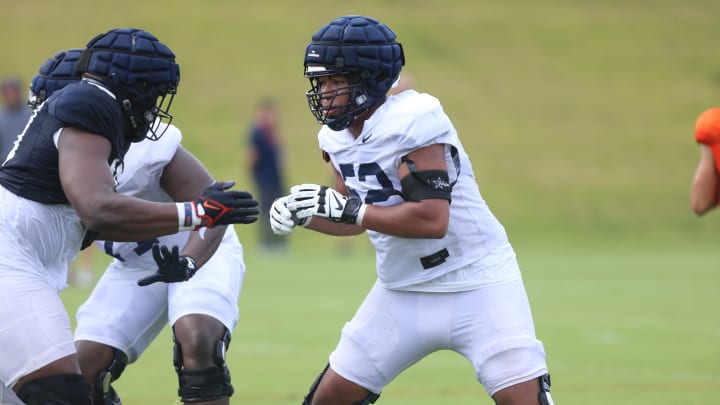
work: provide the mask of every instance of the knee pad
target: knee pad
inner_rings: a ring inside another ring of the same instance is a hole
[[[540,383],[540,391],[538,395],[539,403],[541,405],[554,405],[554,402],[550,394],[550,388],[551,384],[550,379],[550,374],[544,374],[538,378]]]
[[[327,371],[329,367],[329,363],[325,367],[316,378],[312,384],[307,395],[304,399],[302,405],[311,405],[314,395],[320,382]],[[358,402],[354,402],[350,405],[365,405],[374,404],[380,396],[380,394],[370,392],[367,397],[362,400]]]
[[[48,404],[59,405],[93,405],[90,387],[84,376],[77,374],[62,374],[43,377],[29,381],[23,384],[17,395],[26,405],[44,405]]]
[[[216,400],[225,396],[230,397],[234,392],[231,382],[230,373],[225,360],[225,355],[231,338],[230,332],[226,329],[222,339],[216,342],[213,354],[213,360],[215,366],[202,369],[188,369],[183,366],[183,359],[181,347],[173,333],[174,350],[173,361],[176,372],[178,375],[179,385],[178,394],[183,402],[202,402]]]
[[[104,370],[100,371],[96,377],[96,383],[95,387],[96,391],[96,403],[99,405],[120,405],[121,403],[119,398],[111,383],[119,378],[128,363],[128,359],[125,353],[113,347],[113,357],[108,367]]]

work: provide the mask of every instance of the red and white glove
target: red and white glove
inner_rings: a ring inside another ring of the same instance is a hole
[[[193,201],[177,203],[179,227],[179,231],[197,230],[202,227],[209,227],[239,223],[248,224],[255,222],[259,213],[257,207],[258,203],[248,191],[227,190],[235,184],[234,180],[233,181],[216,182],[206,188],[201,196]]]

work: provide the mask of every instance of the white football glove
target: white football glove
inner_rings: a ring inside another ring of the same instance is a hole
[[[284,196],[275,200],[272,205],[269,213],[270,219],[270,225],[273,232],[278,235],[286,235],[290,234],[295,226],[301,226],[305,227],[310,221],[312,214],[312,208],[315,204],[310,200],[310,196],[306,197],[301,194],[297,195],[291,193],[290,195]],[[287,207],[290,202],[294,202],[294,206],[292,210]]]
[[[316,216],[327,218],[335,222],[345,223],[357,225],[361,225],[366,207],[358,197],[347,197],[335,190],[326,186],[311,184],[294,185],[291,189],[291,195],[297,196],[294,201],[288,201],[287,207],[290,211],[294,210],[298,212],[298,217],[302,218],[309,213]],[[313,209],[307,209],[310,205]]]

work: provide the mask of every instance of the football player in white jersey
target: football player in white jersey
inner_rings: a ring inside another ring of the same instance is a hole
[[[374,19],[361,16],[339,17],[318,30],[307,47],[304,60],[305,74],[312,86],[307,95],[311,111],[322,126],[317,139],[326,159],[334,166],[336,177],[334,188],[308,183],[292,187],[289,194],[277,200],[271,209],[272,227],[277,234],[289,234],[296,225],[331,235],[352,235],[367,232],[376,250],[377,281],[354,316],[343,328],[339,343],[329,357],[329,363],[312,384],[303,404],[374,404],[384,387],[405,369],[435,351],[446,349],[458,352],[472,363],[477,378],[498,405],[552,404],[544,345],[536,338],[530,306],[513,249],[504,230],[481,197],[469,159],[452,124],[437,98],[411,90],[387,97],[404,64],[404,53],[392,30]]]
[[[87,234],[97,232],[127,241],[139,241],[202,227],[253,222],[257,219],[257,203],[248,192],[228,191],[229,183],[206,183],[204,190],[195,183],[182,202],[153,202],[116,193],[113,174],[119,167],[130,144],[147,138],[160,139],[166,126],[159,123],[172,119],[168,110],[179,83],[179,69],[172,51],[149,32],[133,28],[117,28],[96,36],[88,42],[73,70],[82,78],[56,92],[34,110],[23,132],[19,134],[0,169],[0,254],[3,258],[0,269],[0,377],[26,404],[93,404],[88,382],[81,370],[68,316],[58,291],[66,286],[68,265],[77,255]]]
[[[175,348],[173,359],[180,384],[179,393],[183,401],[213,404],[227,404],[233,391],[224,358],[230,338],[238,318],[238,301],[245,269],[242,248],[233,227],[219,226],[199,232],[186,231],[139,242],[95,241],[99,248],[114,258],[87,300],[78,310],[75,342],[81,367],[93,390],[95,404],[120,404],[120,399],[110,383],[118,378],[128,363],[133,363],[169,322],[173,329]],[[130,146],[116,175],[116,191],[121,194],[158,202],[179,201],[213,181],[203,165],[189,152],[181,146],[181,131],[173,125],[163,124],[164,136],[157,140],[143,140]],[[46,62],[31,82],[29,106],[36,107],[54,92],[78,80],[73,68],[82,54],[81,48],[58,53]],[[100,238],[114,235],[98,234]]]

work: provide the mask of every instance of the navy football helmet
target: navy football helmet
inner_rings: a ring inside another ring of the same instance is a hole
[[[372,18],[354,15],[337,18],[319,29],[312,37],[312,41],[307,45],[304,60],[304,75],[310,80],[311,88],[306,94],[311,111],[319,123],[326,125],[336,131],[349,127],[355,118],[385,98],[392,85],[398,80],[400,72],[405,63],[403,48],[396,40],[396,35],[389,27]],[[327,92],[321,92],[320,77],[346,75],[350,86]],[[322,106],[322,99],[332,99],[346,93],[350,93],[349,102],[342,107],[333,104],[333,108],[342,108],[338,114],[328,115],[328,108]]]
[[[75,72],[75,65],[84,50],[79,48],[59,52],[45,62],[40,68],[38,72],[31,80],[29,95],[27,105],[31,108],[35,109],[53,93],[71,83],[78,81],[80,78]]]
[[[104,84],[118,97],[133,130],[129,141],[138,142],[145,138],[157,140],[168,126],[161,126],[162,121],[169,123],[172,119],[169,110],[180,80],[179,66],[175,61],[175,54],[154,36],[143,30],[131,28],[118,28],[99,35],[89,41],[76,66],[76,74],[90,73],[93,78],[98,79]]]

